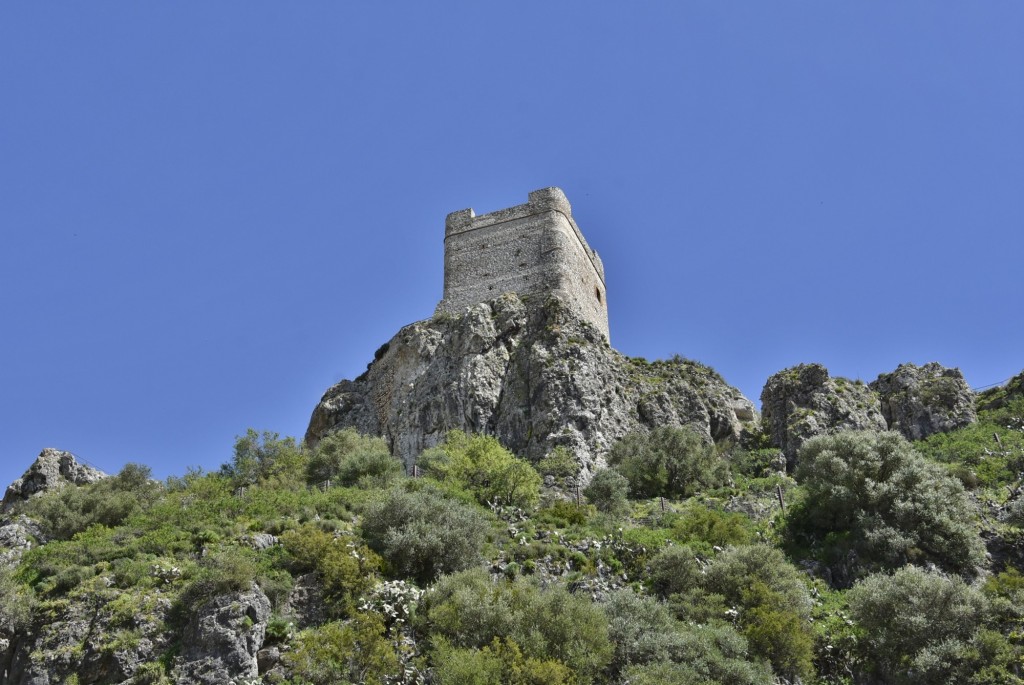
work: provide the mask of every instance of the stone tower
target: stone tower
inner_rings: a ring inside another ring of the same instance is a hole
[[[448,214],[446,221],[443,298],[437,307],[437,313],[454,313],[467,306],[492,299],[505,292],[513,292],[524,298],[558,296],[583,319],[609,338],[606,292],[603,265],[597,253],[590,248],[572,217],[570,204],[560,188],[551,187],[530,192],[527,203],[477,217],[471,208]]]

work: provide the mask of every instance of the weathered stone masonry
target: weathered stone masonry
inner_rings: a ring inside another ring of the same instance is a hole
[[[572,217],[570,204],[561,189],[552,187],[530,192],[527,203],[477,217],[471,208],[451,213],[446,220],[443,300],[437,305],[437,313],[455,313],[470,305],[488,301],[505,292],[514,292],[521,297],[557,295],[576,311],[579,317],[593,325],[608,339],[609,335],[605,280],[603,266],[598,254],[590,248]]]

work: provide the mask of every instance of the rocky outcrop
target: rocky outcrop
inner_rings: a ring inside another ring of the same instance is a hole
[[[839,432],[843,430],[887,430],[887,425],[882,414],[878,396],[865,384],[840,377],[830,377],[826,368],[819,364],[802,364],[779,372],[768,379],[761,394],[763,426],[776,446],[783,450],[790,468],[794,466],[798,452],[803,443],[811,437]]]
[[[166,619],[172,603],[157,590],[122,590],[114,587],[111,577],[102,575],[91,578],[89,591],[76,594],[67,601],[57,603],[35,616],[31,626],[13,633],[5,671],[0,673],[0,682],[22,685],[54,685],[67,682],[73,674],[80,684],[132,682],[146,665],[156,662],[158,655],[167,650],[173,636],[166,632]],[[129,606],[134,609],[130,613],[124,609]]]
[[[0,512],[9,513],[17,503],[26,501],[31,497],[67,485],[84,485],[108,477],[105,473],[92,467],[79,463],[72,453],[50,448],[45,448],[25,473],[8,487],[0,506]]]
[[[880,375],[868,386],[879,395],[882,414],[890,430],[898,431],[909,440],[919,440],[937,432],[947,432],[974,423],[977,419],[974,403],[975,397],[959,369],[945,367],[933,362],[920,367],[910,363],[900,365],[894,372]]]
[[[180,685],[220,685],[231,682],[242,682],[256,679],[259,673],[257,655],[263,645],[267,624],[271,611],[270,601],[257,586],[248,591],[231,593],[213,598],[196,612],[185,631],[182,642],[181,662],[175,669],[176,682]]]
[[[366,373],[355,380],[344,380],[328,390],[314,410],[305,438],[311,446],[331,431],[348,427],[387,438],[394,454],[410,465],[423,449],[437,444],[450,429],[491,434],[519,455],[536,461],[561,444],[575,452],[585,475],[603,463],[603,456],[614,441],[629,432],[664,425],[691,426],[710,439],[735,438],[755,415],[753,404],[709,367],[683,359],[650,363],[624,356],[609,347],[603,335],[557,299],[527,303],[510,293],[468,308],[457,315],[443,315],[407,326],[377,352]]]
[[[23,554],[33,546],[33,541],[41,543],[45,542],[45,537],[37,523],[23,516],[10,520],[0,520],[0,568],[16,566]]]

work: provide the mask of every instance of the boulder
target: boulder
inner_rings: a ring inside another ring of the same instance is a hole
[[[844,430],[887,430],[887,425],[882,414],[878,396],[864,383],[840,377],[830,377],[826,368],[819,364],[802,364],[779,372],[769,378],[761,392],[762,422],[774,445],[783,450],[790,470],[794,467],[798,452],[804,442],[813,436],[837,433]]]
[[[909,440],[920,440],[934,433],[947,432],[974,423],[977,419],[975,408],[975,396],[959,369],[945,367],[933,362],[920,367],[910,363],[902,364],[893,372],[881,375],[868,386],[879,395],[882,414],[890,430],[897,431]]]
[[[105,473],[92,467],[79,463],[72,453],[51,448],[45,448],[20,478],[9,485],[0,506],[0,512],[6,513],[11,511],[17,504],[39,494],[68,485],[82,485],[92,483],[107,477]]]
[[[250,591],[234,592],[215,597],[198,609],[186,628],[183,635],[181,661],[174,671],[178,685],[223,685],[227,683],[258,679],[258,654],[263,645],[267,624],[271,611],[270,601],[255,584]]]
[[[380,348],[365,374],[353,380],[345,380],[328,389],[314,410],[304,439],[311,447],[329,432],[347,427],[386,438],[395,454],[410,467],[423,449],[438,444],[451,429],[494,435],[512,452],[536,462],[557,446],[566,446],[578,457],[584,478],[604,464],[604,455],[613,443],[627,433],[665,425],[690,426],[710,440],[735,439],[756,415],[753,404],[709,367],[681,358],[658,362],[626,357],[608,346],[605,336],[554,296],[539,303],[508,293],[493,300],[404,327],[390,342]]]

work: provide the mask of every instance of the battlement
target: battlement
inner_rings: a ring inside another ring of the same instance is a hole
[[[470,208],[450,213],[446,218],[444,295],[436,311],[451,313],[478,302],[487,301],[507,291],[523,295],[553,294],[561,298],[608,337],[607,303],[603,265],[597,252],[590,248],[573,218],[569,201],[560,189],[552,187],[529,192],[527,203],[479,216]]]

